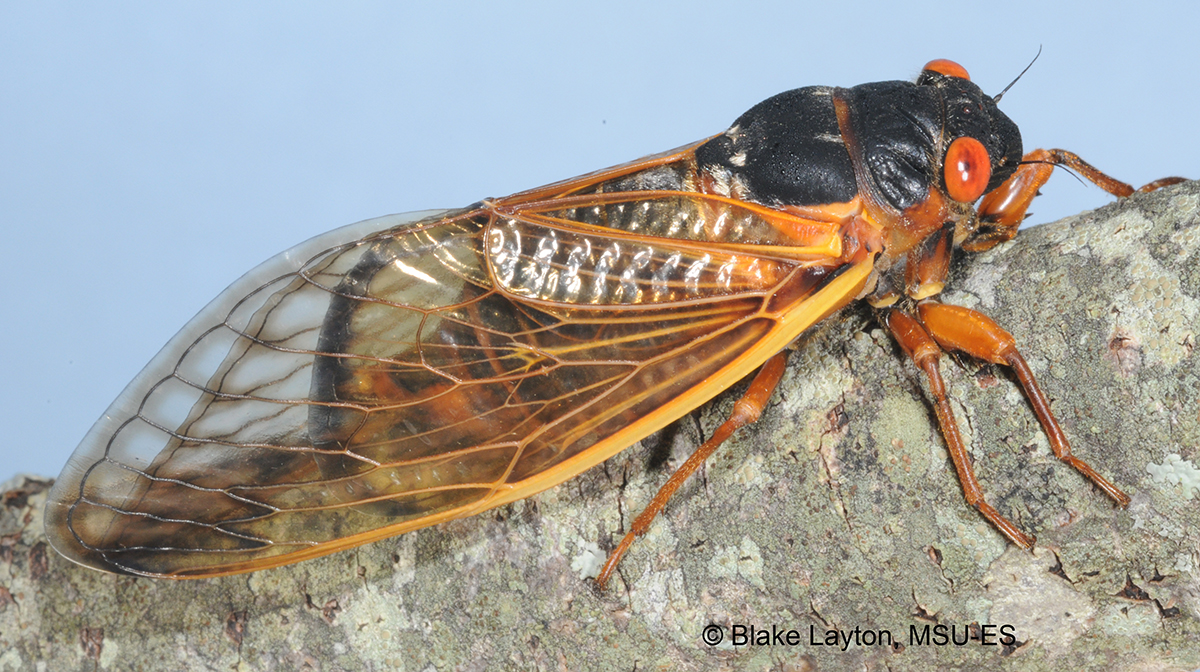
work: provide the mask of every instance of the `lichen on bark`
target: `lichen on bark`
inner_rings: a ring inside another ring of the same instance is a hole
[[[899,670],[1008,668],[1034,670],[1196,669],[1200,660],[1200,493],[1190,483],[1200,462],[1200,357],[1194,353],[1200,318],[1200,183],[1192,182],[1032,229],[990,252],[966,257],[955,269],[945,300],[987,312],[1015,335],[1078,453],[1134,498],[1121,510],[1054,456],[1012,377],[991,366],[943,364],[960,423],[989,501],[1039,541],[1034,553],[1015,549],[964,502],[929,406],[923,380],[864,312],[852,308],[804,335],[781,387],[759,424],[742,431],[685,486],[625,559],[609,591],[597,595],[585,578],[678,462],[729,412],[736,389],[666,431],[558,488],[495,511],[293,566],[235,577],[181,583],[111,576],[73,566],[48,549],[40,526],[45,490],[36,480],[15,480],[0,509],[0,669],[227,669],[402,670],[457,669],[670,669]],[[990,625],[1011,625],[1015,644],[953,644],[914,643],[909,634],[940,625],[979,635]],[[889,630],[901,646],[812,645],[809,633]],[[734,625],[797,630],[799,644],[731,646]],[[720,626],[724,641],[713,647],[702,639],[707,625]]]

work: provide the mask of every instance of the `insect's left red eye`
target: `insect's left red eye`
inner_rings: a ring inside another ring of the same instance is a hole
[[[924,66],[923,70],[936,72],[946,76],[970,80],[970,76],[964,67],[956,62],[948,59],[935,59]]]
[[[946,154],[944,165],[944,174],[948,195],[956,201],[965,202],[974,202],[983,194],[990,179],[991,173],[990,158],[982,143],[972,137],[960,137],[952,142]]]

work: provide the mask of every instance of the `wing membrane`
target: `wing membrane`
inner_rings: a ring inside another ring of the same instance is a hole
[[[52,494],[46,524],[55,547],[80,563],[111,571],[176,577],[223,574],[290,562],[482,510],[554,485],[670,422],[748,373],[814,321],[851,298],[870,270],[870,261],[847,266],[819,246],[837,237],[837,226],[812,223],[804,244],[790,246],[761,208],[694,193],[609,192],[588,198],[580,184],[563,183],[572,200],[556,204],[545,190],[469,210],[375,219],[313,240],[249,273],[194,319],[133,382],[80,445]],[[660,188],[677,169],[660,161],[650,182]],[[747,230],[764,243],[757,256]]]

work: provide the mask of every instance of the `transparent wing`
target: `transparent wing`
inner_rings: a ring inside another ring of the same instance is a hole
[[[871,263],[844,264],[833,252],[838,227],[807,220],[784,227],[808,226],[804,246],[786,246],[777,213],[720,197],[678,192],[620,192],[529,203],[509,199],[473,209],[372,219],[316,238],[268,262],[235,283],[176,336],[114,403],[80,445],[51,494],[46,527],[56,549],[79,563],[110,571],[173,577],[216,575],[284,564],[485,509],[552,486],[611,455],[697,406],[752,370],[817,319],[849,300],[865,280]]]

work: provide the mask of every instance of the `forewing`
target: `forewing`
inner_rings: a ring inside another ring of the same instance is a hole
[[[183,328],[133,380],[86,435],[55,483],[46,512],[46,531],[54,547],[73,560],[102,570],[166,574],[177,564],[206,565],[209,561],[173,551],[177,548],[202,548],[213,565],[230,559],[218,551],[249,547],[266,548],[268,554],[286,552],[290,541],[246,539],[217,528],[218,523],[261,515],[265,507],[236,495],[236,485],[274,482],[305,471],[313,453],[307,430],[314,352],[333,294],[330,290],[355,263],[355,257],[370,248],[364,242],[395,228],[415,232],[456,214],[450,211],[426,211],[367,220],[320,235],[261,264],[226,289]],[[302,540],[291,549],[311,547]],[[162,558],[156,565],[145,558]]]
[[[283,564],[471,513],[550,487],[609,456],[707,400],[764,361],[815,320],[846,302],[864,281],[870,264],[839,265],[827,251],[838,230],[828,225],[823,245],[788,247],[762,208],[699,194],[621,192],[562,199],[508,200],[472,211],[374,220],[288,252],[240,280],[190,323],[136,379],[81,444],[51,495],[46,524],[55,547],[82,564],[112,571],[177,577],[222,574]]]

